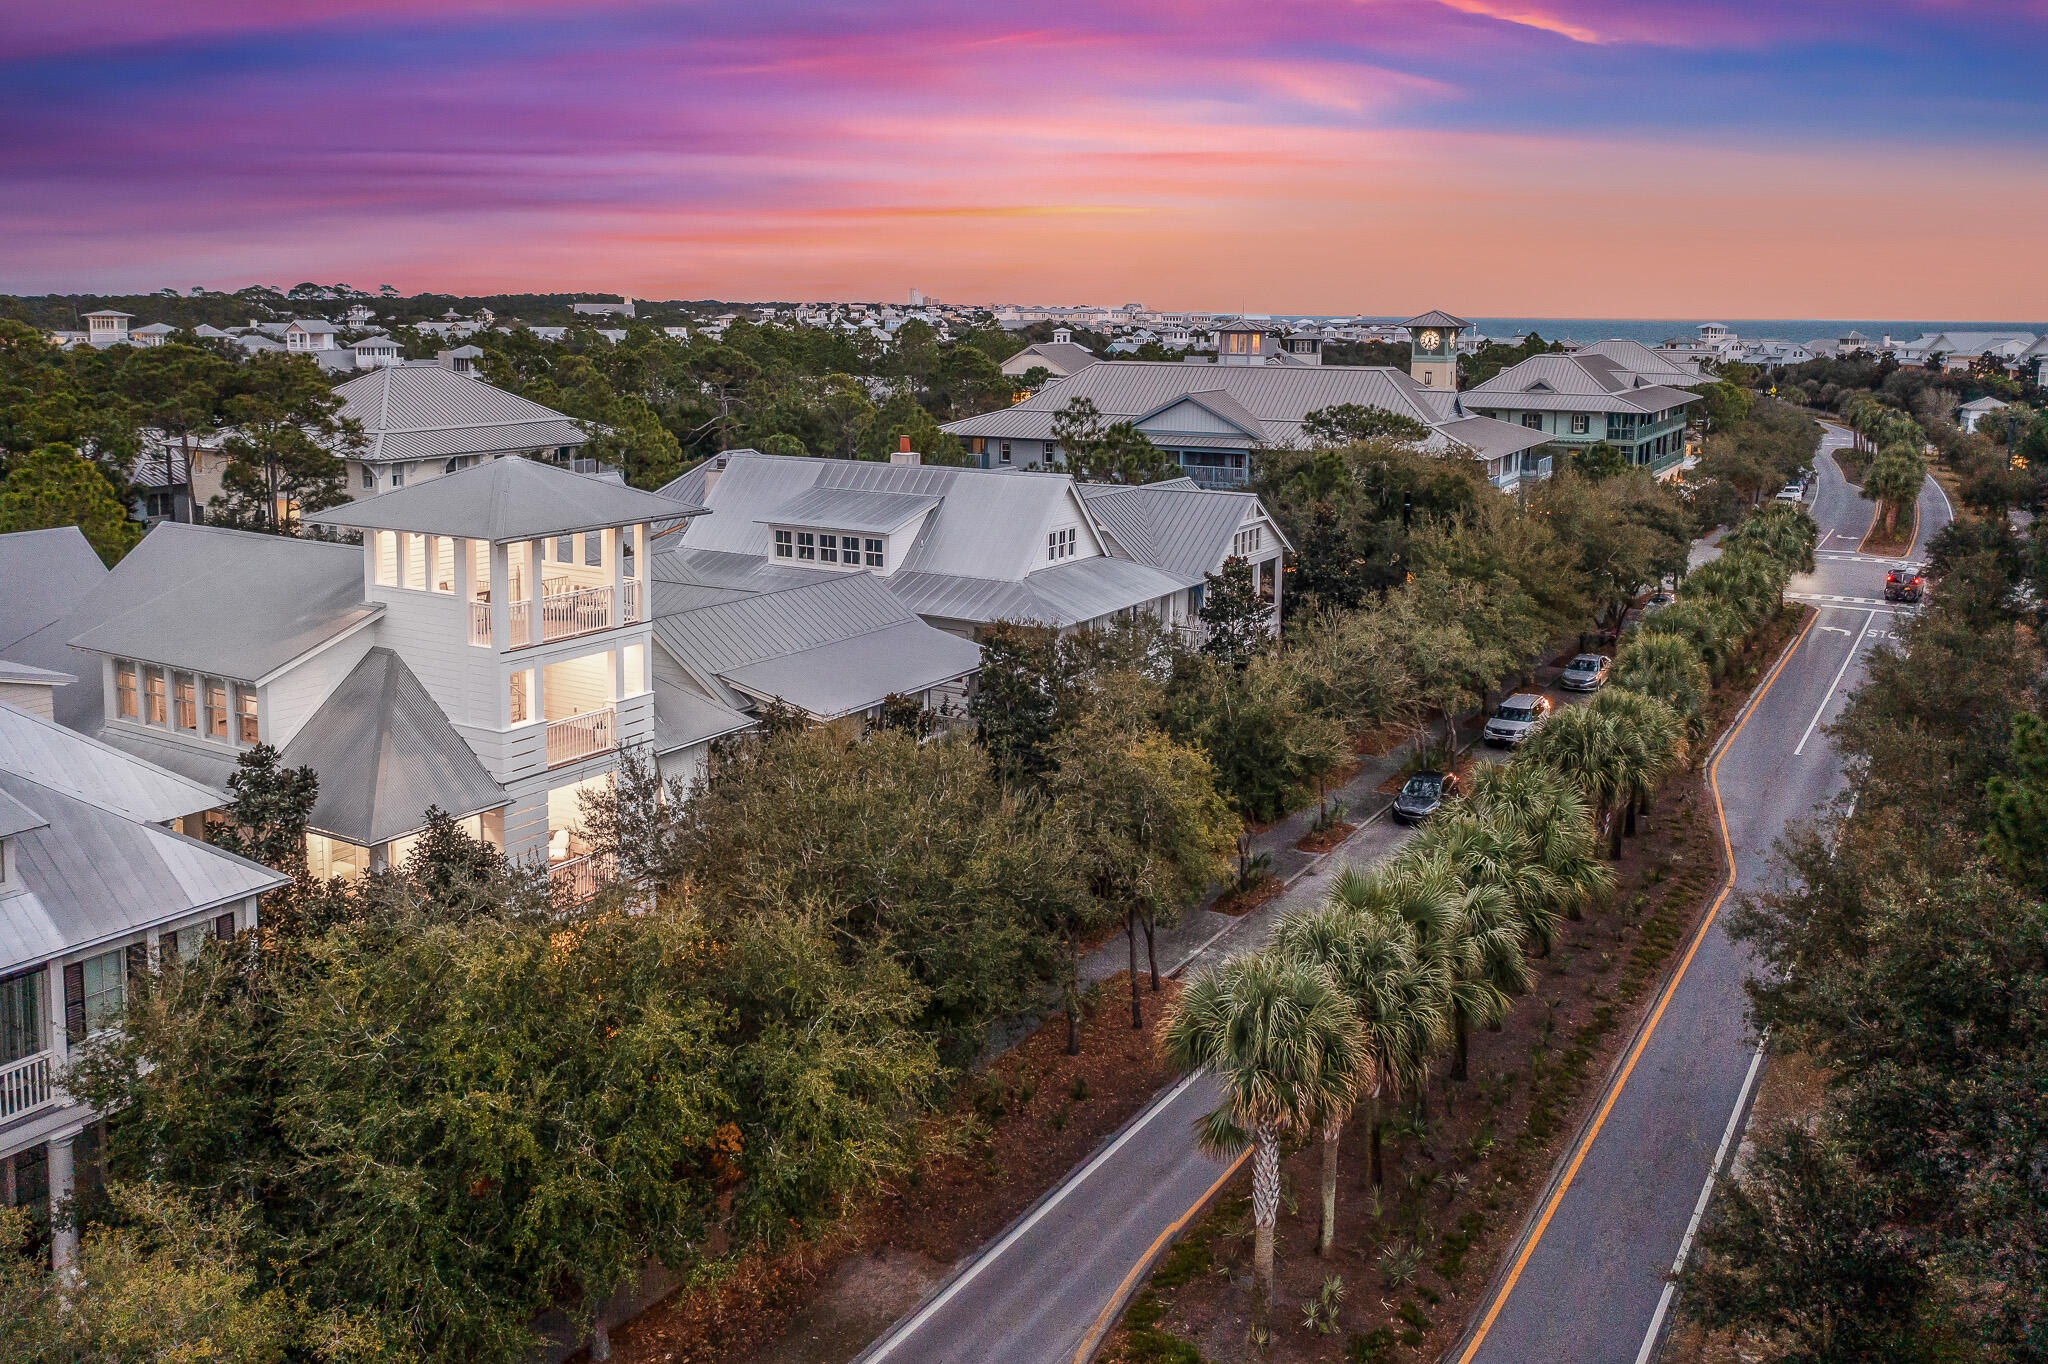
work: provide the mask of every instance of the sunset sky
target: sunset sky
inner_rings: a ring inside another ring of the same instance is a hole
[[[268,0],[0,0],[0,291],[119,290],[315,281],[444,291],[603,290],[660,298],[899,300],[913,285],[942,299],[1122,303],[1210,310],[1399,313],[1439,306],[1479,316],[2034,318],[2048,307],[2048,0],[1102,0],[577,4],[519,0],[359,0],[344,6]]]

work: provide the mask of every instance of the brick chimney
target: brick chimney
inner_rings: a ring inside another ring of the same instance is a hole
[[[907,436],[899,436],[899,449],[891,454],[890,463],[894,465],[921,465],[921,454],[911,449],[911,439]]]

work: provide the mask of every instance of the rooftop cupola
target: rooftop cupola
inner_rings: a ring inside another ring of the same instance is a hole
[[[1267,362],[1270,352],[1270,341],[1263,325],[1241,320],[1220,323],[1215,329],[1218,354],[1217,363],[1228,365],[1262,365]]]

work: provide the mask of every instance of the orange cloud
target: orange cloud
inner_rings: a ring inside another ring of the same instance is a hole
[[[1462,13],[1490,18],[1501,22],[1556,34],[1578,43],[1597,45],[1605,41],[1597,31],[1543,12],[1508,7],[1491,0],[1435,0],[1439,4]]]

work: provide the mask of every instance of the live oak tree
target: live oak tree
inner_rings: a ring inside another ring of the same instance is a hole
[[[1155,930],[1169,926],[1223,874],[1236,823],[1217,789],[1209,762],[1202,752],[1151,728],[1126,725],[1098,713],[1071,727],[1052,748],[1055,767],[1047,779],[1055,817],[1075,849],[1088,893],[1109,911],[1123,916],[1129,952],[1132,1028],[1143,1028],[1137,941],[1142,931],[1153,991],[1160,989]]]

